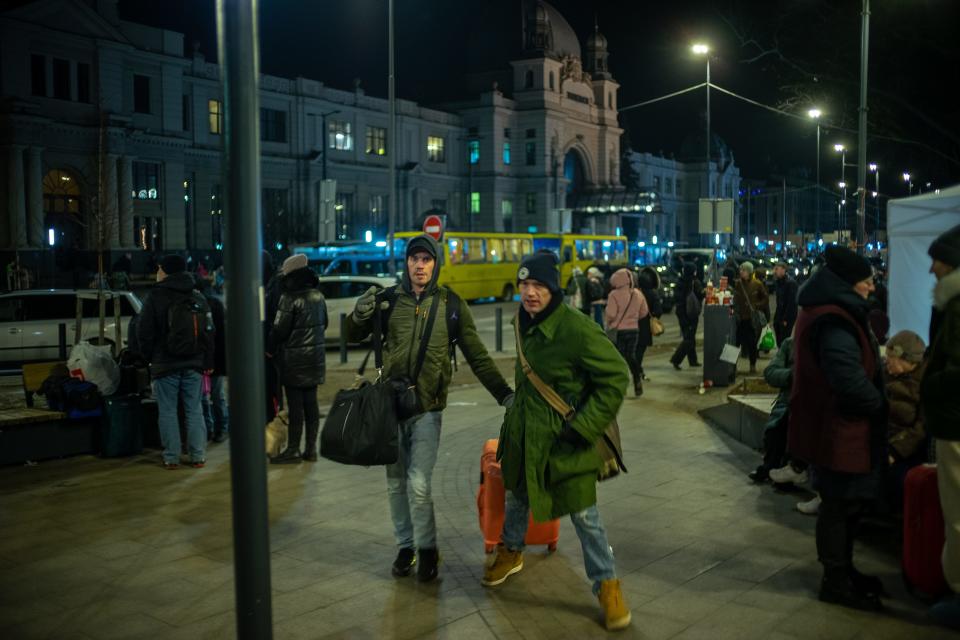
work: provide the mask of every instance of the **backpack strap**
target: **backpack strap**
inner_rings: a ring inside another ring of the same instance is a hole
[[[460,325],[461,299],[456,293],[446,287],[444,290],[446,295],[445,303],[446,307],[446,325],[449,344],[449,357],[455,372],[458,368],[457,366],[456,347],[460,338]]]

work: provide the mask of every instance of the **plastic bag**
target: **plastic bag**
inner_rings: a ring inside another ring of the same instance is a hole
[[[770,351],[775,348],[776,344],[775,335],[772,327],[768,324],[764,329],[758,343],[758,349],[765,352]]]
[[[71,376],[95,384],[103,396],[112,395],[118,388],[120,381],[120,369],[111,356],[109,346],[100,347],[84,342],[80,342],[72,347],[67,363],[67,366]]]

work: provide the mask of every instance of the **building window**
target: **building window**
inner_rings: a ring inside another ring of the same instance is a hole
[[[83,103],[91,103],[90,82],[90,65],[86,63],[77,63],[77,101]]]
[[[386,155],[386,147],[387,129],[382,127],[366,126],[366,138],[365,153],[369,154],[382,156]]]
[[[353,143],[351,123],[346,121],[332,121],[328,123],[328,148],[343,151],[349,151],[353,149]]]
[[[221,101],[214,99],[210,99],[208,102],[209,124],[209,133],[216,135],[220,135],[222,131],[223,118],[222,105]]]
[[[506,139],[510,139],[511,135],[511,129],[509,128],[504,128],[503,133],[503,137]]]
[[[266,246],[273,247],[279,250],[289,241],[293,230],[290,226],[293,222],[287,208],[288,190],[284,188],[262,188],[262,207],[263,241]]]
[[[223,204],[220,184],[214,184],[211,186],[210,199],[211,233],[212,242],[217,250],[222,249],[224,245],[222,208]]]
[[[470,197],[470,210],[471,214],[480,214],[480,192],[471,192]]]
[[[260,108],[260,132],[261,140],[273,142],[287,142],[286,123],[286,111],[266,108]]]
[[[524,86],[528,89],[532,89],[534,85],[534,76],[532,70],[528,70],[525,74],[525,82]]]
[[[163,249],[162,236],[162,218],[158,216],[134,216],[134,242],[139,248],[149,251],[156,251]]]
[[[677,178],[676,181],[676,194],[679,198],[683,196],[683,181],[681,178]]]
[[[504,165],[511,165],[511,155],[510,142],[506,140],[503,144],[503,151],[502,156]]]
[[[660,192],[660,177],[658,176],[653,176],[652,181],[653,179],[653,190]]]
[[[434,136],[427,136],[427,150],[428,160],[431,162],[441,163],[445,162],[444,141],[444,137]]]
[[[503,221],[503,231],[509,233],[513,231],[513,204],[511,199],[503,199],[501,202],[501,213]]]
[[[469,127],[468,130],[468,136],[477,136],[478,134],[478,128],[476,127]]]
[[[149,114],[151,112],[150,105],[150,78],[147,76],[136,74],[133,77],[134,109],[135,113]]]
[[[526,201],[526,214],[528,218],[536,216],[537,210],[537,196],[536,192],[528,192],[525,199]]]
[[[384,195],[371,195],[369,198],[369,221],[367,226],[367,230],[371,230],[375,236],[379,237],[381,236],[385,226],[383,223],[385,211],[383,206]]]
[[[184,221],[186,246],[189,248],[195,248],[195,237],[196,227],[194,218],[193,187],[193,174],[191,173],[183,181]]]
[[[613,105],[612,92],[608,93],[608,109],[613,109]]]
[[[46,97],[46,60],[44,56],[36,54],[31,55],[31,90],[33,96]]]
[[[535,139],[536,137],[536,129],[526,129],[525,133],[525,137],[529,139]]]
[[[555,90],[555,76],[554,71],[550,71],[549,74],[549,88],[551,91]]]
[[[674,195],[674,191],[673,178],[671,177],[665,177],[665,186],[664,193],[667,195]]]
[[[478,164],[480,157],[480,144],[478,140],[470,140],[468,143],[468,150],[469,160],[470,164]]]
[[[526,166],[536,166],[536,143],[531,141],[527,141],[525,145],[525,150]]]
[[[353,217],[353,203],[354,201],[352,193],[337,192],[335,200],[335,219],[337,239],[348,239],[350,230],[350,222]]]
[[[160,163],[142,162],[135,161],[132,163],[133,185],[132,197],[141,200],[159,200],[160,167]]]
[[[53,91],[53,97],[59,99],[66,100],[70,100],[70,62],[62,59],[54,58],[52,63]]]
[[[183,131],[190,131],[192,123],[191,104],[192,103],[189,95],[182,95],[182,127]]]

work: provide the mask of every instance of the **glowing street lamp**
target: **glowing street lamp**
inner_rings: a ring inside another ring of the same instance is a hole
[[[908,183],[908,195],[912,195],[912,190],[913,186],[912,177],[909,172],[904,172],[902,175],[903,181]]]
[[[819,237],[820,231],[820,202],[821,200],[820,185],[820,118],[823,112],[817,108],[810,108],[807,113],[808,117],[814,120],[816,124],[816,200],[817,207],[816,214],[816,232]]]
[[[706,165],[705,170],[709,181],[709,166],[711,154],[710,125],[711,118],[710,99],[710,48],[707,44],[701,43],[696,43],[692,45],[691,50],[695,55],[703,55],[706,59],[706,136],[707,140],[706,145]]]
[[[834,145],[835,152],[841,153],[841,178],[840,187],[843,191],[841,203],[842,207],[839,211],[838,237],[842,237],[842,229],[845,222],[846,185],[845,180],[845,168],[847,164],[845,160],[846,148],[843,144],[838,143]]]

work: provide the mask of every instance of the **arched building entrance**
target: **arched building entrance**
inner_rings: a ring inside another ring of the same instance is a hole
[[[82,190],[78,178],[71,172],[61,169],[53,169],[46,174],[42,181],[44,216],[44,224],[48,238],[52,229],[54,246],[61,248],[80,249],[84,248],[84,211]]]
[[[563,166],[563,174],[565,182],[565,198],[566,202],[565,207],[571,207],[577,196],[583,192],[585,177],[585,173],[583,160],[579,152],[572,148],[565,154]]]

